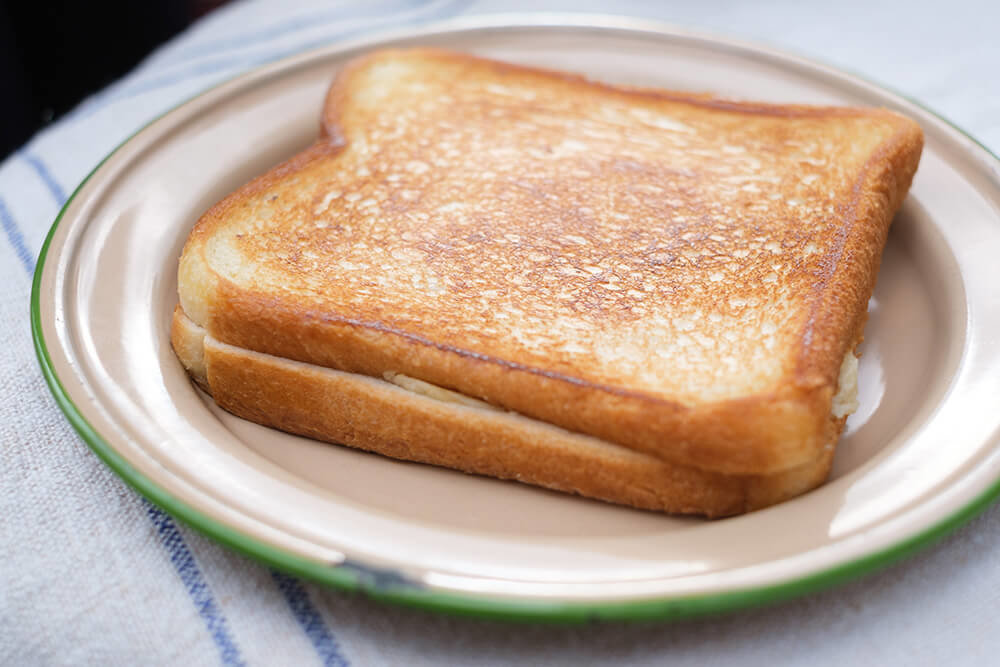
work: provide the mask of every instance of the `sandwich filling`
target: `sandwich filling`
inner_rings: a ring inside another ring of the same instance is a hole
[[[496,411],[503,411],[502,409],[487,402],[408,376],[393,372],[386,372],[383,376],[385,380],[415,394],[447,403]]]
[[[385,381],[418,395],[450,404],[501,412],[506,410],[482,400],[396,372],[387,372],[382,375]],[[840,367],[837,390],[832,401],[831,414],[836,420],[853,413],[859,407],[858,398],[858,360],[852,351],[847,351]],[[190,334],[186,337],[175,338],[175,345],[178,341],[183,343],[183,349],[177,351],[186,368],[202,385],[207,386],[207,380],[204,362],[204,340],[208,331],[183,314],[180,321]]]
[[[839,371],[838,382],[838,389],[832,400],[832,416],[838,419],[846,416],[856,411],[859,407],[858,396],[858,359],[852,351],[848,351],[844,358]]]
[[[383,375],[385,380],[409,391],[425,397],[452,404],[497,411],[501,411],[501,408],[481,400],[414,378],[399,373],[387,372]],[[849,350],[842,362],[839,373],[837,390],[832,401],[831,414],[833,418],[839,419],[854,413],[858,408],[858,358]]]

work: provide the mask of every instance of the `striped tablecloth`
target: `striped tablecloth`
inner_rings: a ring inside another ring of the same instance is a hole
[[[998,664],[1000,653],[1000,508],[993,508],[939,544],[904,563],[846,586],[769,608],[680,623],[609,624],[575,627],[496,623],[394,607],[306,583],[258,565],[189,530],[136,494],[98,461],[68,426],[45,387],[33,352],[28,317],[30,282],[42,240],[67,195],[102,157],[136,129],[180,101],[238,73],[289,54],[363,32],[460,15],[509,11],[600,11],[651,18],[789,49],[882,81],[944,114],[995,151],[1000,151],[1000,4],[993,2],[891,2],[844,0],[823,5],[788,1],[680,3],[658,2],[397,0],[353,3],[243,1],[218,10],[154,53],[129,75],[88,99],[0,164],[0,548],[0,665],[279,664],[372,665],[509,664],[758,664],[879,665]]]

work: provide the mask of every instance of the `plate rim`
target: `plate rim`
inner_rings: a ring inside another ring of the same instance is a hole
[[[609,15],[574,13],[504,13],[461,17],[413,24],[407,27],[373,31],[353,39],[334,40],[320,47],[309,48],[254,68],[208,87],[156,116],[122,141],[89,172],[63,204],[42,244],[32,281],[30,315],[33,345],[46,384],[70,425],[105,465],[146,499],[189,526],[225,546],[269,566],[341,590],[361,592],[374,599],[435,611],[506,620],[578,623],[595,619],[618,620],[673,620],[764,605],[818,591],[883,568],[935,542],[975,517],[1000,497],[1000,477],[967,503],[921,530],[882,549],[794,579],[756,587],[701,594],[604,601],[580,601],[532,599],[448,591],[415,585],[390,571],[356,562],[327,564],[301,556],[248,535],[208,515],[176,497],[132,465],[91,424],[67,392],[54,367],[44,335],[41,308],[41,287],[50,245],[65,214],[78,195],[111,157],[164,117],[212,91],[332,49],[351,49],[417,34],[480,29],[527,28],[569,28],[634,31],[669,38],[694,39],[726,47],[749,50],[778,60],[818,67],[881,90],[915,106],[972,142],[984,154],[965,156],[988,159],[995,174],[1000,174],[1000,158],[968,132],[913,98],[852,71],[765,44],[693,30],[650,19]]]

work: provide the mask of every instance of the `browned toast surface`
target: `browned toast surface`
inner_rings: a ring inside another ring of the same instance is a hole
[[[767,473],[815,462],[838,429],[830,411],[841,362],[859,341],[887,230],[916,170],[923,138],[915,123],[888,111],[744,104],[670,93],[615,88],[556,73],[521,68],[445,52],[414,50],[376,52],[349,65],[334,81],[324,111],[324,135],[312,148],[241,189],[206,213],[192,234],[181,261],[180,296],[186,314],[219,341],[244,349],[365,375],[405,374],[579,433],[584,433],[675,463],[728,473]]]

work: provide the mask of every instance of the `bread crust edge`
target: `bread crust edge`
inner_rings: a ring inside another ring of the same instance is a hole
[[[736,515],[767,507],[811,490],[826,481],[832,463],[834,446],[846,419],[830,420],[826,445],[814,461],[774,474],[729,475],[666,462],[586,435],[575,433],[518,414],[449,403],[419,395],[384,380],[289,360],[220,343],[191,321],[178,305],[172,318],[171,345],[191,379],[225,410],[256,423],[327,442],[349,446],[397,459],[441,466],[468,473],[509,480],[640,509],[713,518]]]

